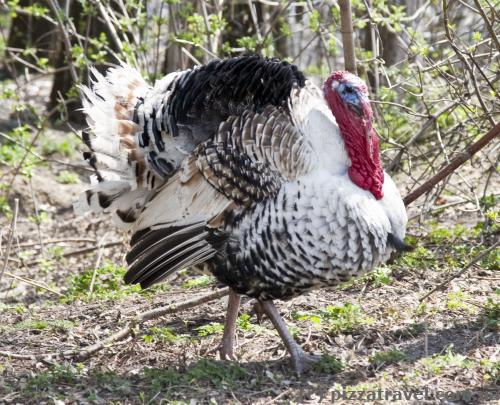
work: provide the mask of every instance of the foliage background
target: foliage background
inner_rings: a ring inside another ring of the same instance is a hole
[[[127,237],[111,230],[108,220],[101,218],[75,218],[71,211],[71,201],[85,186],[87,171],[79,156],[81,130],[85,127],[80,109],[78,85],[87,82],[90,64],[103,71],[122,60],[136,67],[152,82],[169,72],[202,64],[213,58],[252,53],[281,58],[296,64],[318,84],[330,71],[344,68],[338,1],[232,0],[41,0],[0,0],[0,256],[0,309],[4,308],[6,329],[0,329],[0,350],[5,345],[7,353],[36,346],[36,335],[41,333],[52,351],[63,345],[66,333],[84,336],[91,324],[65,324],[65,311],[82,311],[103,327],[92,304],[112,308],[118,303],[133,308],[154,295],[121,286],[122,263]],[[359,307],[347,305],[313,309],[300,300],[286,318],[292,325],[321,324],[312,334],[313,349],[330,350],[332,338],[365,342],[372,328],[383,335],[385,343],[401,344],[393,352],[379,352],[385,344],[374,337],[366,352],[358,352],[345,373],[337,375],[342,383],[352,383],[353,363],[373,365],[372,376],[355,379],[357,384],[402,384],[395,377],[401,372],[418,386],[433,378],[458,391],[498,381],[498,342],[487,333],[498,328],[498,249],[492,251],[469,271],[484,276],[448,283],[432,302],[418,303],[420,298],[498,240],[498,139],[410,207],[409,241],[419,246],[416,252],[376,271],[374,276],[337,291],[334,299],[357,301]],[[434,174],[497,123],[499,118],[500,1],[494,0],[352,0],[358,74],[369,83],[384,166],[396,178],[403,196]],[[159,371],[144,371],[137,382],[115,355],[79,366],[75,362],[41,367],[30,361],[0,360],[0,377],[8,388],[0,398],[28,400],[19,393],[24,390],[38,400],[61,395],[51,390],[62,382],[76,389],[76,398],[89,393],[78,385],[84,381],[98,387],[103,374],[96,368],[113,359],[111,381],[141,386],[145,401],[157,398],[141,385],[149,379],[162,388],[209,380],[218,396],[221,381],[248,382],[263,372],[258,368],[247,375],[234,365],[217,374],[212,363],[200,361],[200,351],[208,341],[185,343],[183,332],[160,324],[143,333],[143,342],[160,350],[186,351],[199,361],[192,367],[175,363],[181,373],[165,376]],[[405,338],[384,335],[395,321],[398,327],[410,324],[412,339],[422,339],[430,325],[461,320],[470,322],[440,336],[433,351],[416,354],[407,350]],[[213,280],[186,273],[156,294],[179,287],[181,297],[213,286]],[[220,334],[219,311],[208,311],[209,323],[196,323],[196,338]],[[257,390],[263,403],[289,389],[266,380]],[[267,338],[244,318],[239,333],[265,347]],[[404,301],[411,309],[400,319],[375,308]],[[484,345],[471,355],[462,341],[467,336],[482,336]],[[134,398],[128,390],[117,392],[96,389],[98,398]],[[322,374],[312,381],[328,391],[334,384]],[[10,227],[16,197],[20,205],[15,233]],[[300,401],[298,381],[283,398]],[[15,384],[24,369],[30,370],[26,386]],[[189,398],[184,390],[173,396],[169,389],[163,398]],[[475,379],[472,384],[461,378],[469,371]],[[6,247],[11,235],[15,241],[9,256]],[[74,343],[79,347],[92,340],[87,336]],[[339,371],[337,362],[325,362],[334,371]],[[152,355],[148,346],[137,357]],[[360,313],[372,309],[380,318]],[[296,328],[299,340],[311,342]],[[310,302],[321,302],[322,296],[311,296]],[[251,399],[249,392],[240,392],[242,398]],[[417,376],[411,370],[411,363],[416,364]],[[342,358],[343,351],[332,354]]]
[[[49,125],[64,125],[71,130],[69,123],[82,123],[77,85],[87,80],[88,66],[92,64],[103,70],[121,60],[139,68],[151,82],[169,72],[204,63],[212,58],[254,53],[281,58],[297,64],[308,75],[319,81],[331,71],[343,67],[339,22],[339,8],[336,1],[161,1],[143,2],[134,0],[48,1],[12,0],[4,3],[1,12],[0,46],[2,89],[4,128],[10,138],[28,148],[37,133]],[[500,45],[496,31],[498,27],[498,0],[453,1],[355,0],[352,4],[356,34],[356,50],[360,75],[369,82],[376,109],[377,128],[382,139],[384,160],[389,170],[402,170],[416,182],[429,175],[469,143],[492,126],[498,116],[498,56]],[[50,87],[49,99],[40,109],[30,102],[31,83],[40,82]],[[478,202],[487,196],[487,188],[473,192],[467,187],[459,191]],[[28,163],[21,152],[16,156],[2,156],[2,161],[17,168],[22,159],[24,167]],[[481,161],[483,172],[490,176],[496,168],[497,161]],[[443,185],[434,191],[430,201],[434,201],[442,191]]]

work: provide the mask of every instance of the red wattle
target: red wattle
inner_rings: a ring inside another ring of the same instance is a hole
[[[372,127],[372,120],[373,114],[370,105],[368,101],[362,104],[363,113],[362,117],[357,115],[342,101],[340,97],[335,91],[331,90],[331,82],[336,77],[331,77],[326,82],[324,87],[325,91],[325,97],[338,124],[343,138],[347,153],[351,162],[351,166],[347,172],[352,182],[361,188],[370,191],[375,198],[379,199],[383,198],[383,193],[382,189],[384,180],[384,173],[380,162],[378,138]]]

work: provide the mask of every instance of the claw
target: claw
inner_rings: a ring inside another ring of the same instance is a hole
[[[221,360],[225,360],[236,361],[237,359],[234,352],[234,346],[231,341],[231,343],[227,343],[223,341],[219,349],[219,355]]]
[[[313,355],[308,354],[301,350],[298,354],[291,354],[291,361],[296,373],[300,377],[302,373],[311,369],[315,364],[321,360],[321,356]]]
[[[311,365],[320,360],[321,357],[306,354],[297,342],[293,338],[276,308],[271,300],[260,301],[260,305],[267,315],[277,330],[291,356],[292,364],[296,372],[299,376],[306,370],[310,368]]]

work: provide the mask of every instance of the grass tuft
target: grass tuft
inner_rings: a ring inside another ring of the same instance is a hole
[[[444,372],[444,370],[451,368],[455,368],[464,369],[469,368],[473,366],[473,362],[464,356],[460,354],[454,353],[452,344],[446,350],[445,354],[439,355],[435,355],[431,357],[422,359],[419,363],[424,367],[425,371],[431,374],[438,375]]]
[[[322,373],[333,374],[338,373],[344,370],[346,366],[345,362],[333,356],[327,354],[323,354],[318,362],[314,363],[313,369],[317,372]]]
[[[212,322],[208,324],[198,327],[195,329],[200,337],[205,337],[210,335],[219,334],[223,332],[224,328],[224,324],[217,322]]]
[[[126,272],[126,268],[106,261],[102,266],[97,269],[91,298],[94,300],[102,300],[119,299],[127,296],[136,293],[146,296],[153,296],[155,292],[168,290],[168,284],[160,284],[143,291],[139,285],[125,285],[123,278]],[[80,274],[74,276],[69,279],[69,288],[62,300],[65,304],[71,302],[78,300],[88,301],[90,298],[90,288],[94,271],[93,269],[89,269]]]
[[[384,352],[380,352],[376,353],[369,358],[370,363],[376,366],[380,366],[386,364],[395,364],[407,359],[407,355],[399,350],[394,348]]]
[[[181,285],[181,287],[185,289],[189,289],[205,287],[211,284],[214,280],[214,278],[208,275],[201,275],[203,276],[196,277],[188,280]]]
[[[79,178],[77,174],[72,172],[66,171],[65,170],[60,172],[56,179],[59,183],[64,184],[76,184],[79,182]]]
[[[326,326],[331,334],[336,334],[340,332],[352,332],[357,330],[363,326],[369,325],[374,323],[374,319],[364,315],[361,307],[348,303],[341,305],[330,305],[322,309],[310,312],[304,312],[298,311],[292,312],[292,318],[299,321],[304,321],[306,320],[316,324],[321,324]]]

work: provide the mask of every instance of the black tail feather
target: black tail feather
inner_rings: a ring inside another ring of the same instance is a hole
[[[199,222],[185,226],[170,226],[161,224],[152,229],[142,230],[132,236],[131,242],[132,248],[128,253],[125,260],[130,264],[136,260],[138,256],[146,253],[149,254],[160,242],[164,250],[166,248],[163,245],[167,238],[169,240],[178,242],[181,240],[186,240],[200,233],[204,232],[205,228],[205,222]]]
[[[129,267],[124,279],[127,284],[140,284],[144,288],[161,281],[178,270],[201,263],[216,254],[216,250],[210,243],[210,233],[203,221],[183,226],[172,226],[164,225],[145,232],[141,231],[138,235],[133,237],[134,245],[126,257]]]
[[[407,244],[402,240],[398,237],[391,233],[389,233],[387,239],[387,243],[395,248],[396,251],[401,252],[408,252],[413,251],[415,247]]]

